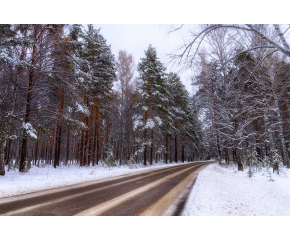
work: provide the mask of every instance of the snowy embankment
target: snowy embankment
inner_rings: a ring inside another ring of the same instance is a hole
[[[272,174],[272,179],[275,181],[269,181],[268,173],[265,171],[255,172],[252,178],[248,178],[247,169],[242,172],[237,171],[237,166],[221,166],[217,163],[205,167],[205,169],[200,172],[183,211],[183,215],[188,216],[192,215],[197,216],[260,216],[290,216],[290,169],[283,169],[287,176],[280,174]]]
[[[107,178],[118,176],[126,174],[150,170],[174,165],[177,163],[171,163],[167,165],[163,163],[158,163],[151,166],[146,167],[142,165],[135,166],[135,168],[131,169],[127,166],[116,167],[109,169],[99,165],[97,166],[84,167],[74,166],[64,166],[56,168],[56,169],[51,166],[40,167],[32,166],[29,172],[21,173],[16,170],[7,171],[6,167],[6,175],[3,177],[0,176],[0,198],[43,190],[76,184],[86,182]]]

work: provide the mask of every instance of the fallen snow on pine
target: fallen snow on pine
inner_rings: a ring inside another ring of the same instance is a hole
[[[205,169],[200,172],[191,192],[182,215],[187,216],[274,216],[281,216],[283,215],[290,216],[290,170],[285,169],[287,176],[279,175],[276,173],[271,175],[274,182],[270,182],[265,171],[254,173],[253,177],[249,178],[247,174],[247,169],[243,172],[237,171],[237,167],[232,166],[226,167],[216,163],[206,167]]]
[[[23,123],[23,127],[26,131],[28,135],[35,139],[37,139],[36,132],[36,130],[32,127],[31,123],[27,122],[29,123]]]
[[[40,167],[32,166],[29,172],[21,173],[17,170],[7,171],[7,166],[5,176],[0,178],[0,198],[32,192],[41,190],[45,190],[53,188],[65,186],[112,177],[137,172],[151,170],[163,167],[175,165],[177,163],[171,163],[166,165],[160,162],[151,166],[144,167],[143,165],[138,165],[136,169],[131,169],[127,166],[123,166],[115,167],[111,169],[106,168],[100,165],[96,166],[84,167],[75,166],[73,165],[69,166],[57,167],[56,169],[51,166]]]

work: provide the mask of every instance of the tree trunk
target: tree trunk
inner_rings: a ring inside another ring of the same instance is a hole
[[[165,163],[168,164],[168,155],[169,151],[168,144],[168,135],[166,135],[166,148],[165,159]]]
[[[61,133],[61,116],[63,107],[64,97],[64,89],[62,89],[61,94],[61,96],[59,108],[57,120],[56,134],[55,149],[55,155],[54,164],[54,168],[56,168],[56,166],[59,166],[60,153],[60,149]]]
[[[277,98],[275,94],[274,96],[275,107],[277,115],[278,121],[279,131],[279,135],[282,147],[283,153],[283,163],[285,166],[289,165],[289,159],[288,152],[286,148],[285,140],[283,130],[282,117],[281,119],[280,111]]]
[[[39,142],[39,129],[38,127],[37,134],[37,140],[35,146],[36,144],[35,149],[34,164],[35,166],[38,158],[38,154]]]
[[[53,127],[51,130],[52,132],[50,141],[49,152],[49,163],[51,166],[53,152],[54,140],[55,133],[55,129]]]
[[[287,96],[287,92],[285,90],[284,98],[285,96],[285,122],[284,120],[286,127],[285,125],[286,130],[285,128],[286,132],[285,130],[286,134],[286,140],[285,145],[286,143],[286,148],[288,151],[289,147],[289,143],[290,139],[289,135],[290,137],[289,125],[290,121],[289,123],[289,110],[287,100],[288,100]]]
[[[96,138],[97,138],[96,149],[97,149],[96,154],[96,164],[98,165],[100,158],[100,135],[99,133],[98,124],[96,125],[97,129],[97,133]]]
[[[169,155],[170,159],[169,158],[170,162],[170,164],[173,160],[172,159],[172,143],[170,139],[169,143],[170,151],[170,157]]]
[[[220,144],[218,131],[217,120],[217,115],[216,108],[215,99],[213,99],[213,105],[214,117],[215,125],[216,137],[217,145],[218,157],[220,161],[221,159],[221,155]],[[212,93],[214,97],[214,92],[212,89]]]
[[[11,141],[9,138],[8,143],[8,147],[7,154],[6,163],[4,164],[8,165],[11,157],[11,153],[12,152],[14,151],[13,150],[13,149],[12,147],[12,151],[11,151]]]
[[[55,149],[55,154],[54,163],[54,167],[55,169],[58,165],[59,167],[60,157],[60,153],[61,137],[61,126],[58,126],[57,132],[59,133],[56,134]]]
[[[176,164],[178,162],[177,157],[177,137],[175,134],[175,155],[174,156]]]
[[[71,126],[67,125],[67,142],[66,157],[66,161],[65,165],[67,165],[69,160],[69,154],[70,140],[70,127]]]
[[[243,164],[242,164],[240,156],[237,156],[238,167],[238,171],[243,171]]]
[[[259,136],[257,136],[259,133],[258,123],[256,118],[256,114],[254,112],[254,126],[256,134],[255,133],[256,145],[256,150],[260,159],[261,159],[261,152],[260,143]]]
[[[146,126],[148,117],[148,108],[149,104],[148,100],[149,90],[149,79],[150,81],[149,76],[147,82],[147,87],[146,89],[147,93],[146,104],[146,108],[144,126],[145,124],[144,137],[145,146],[144,153],[144,164],[146,167],[147,163],[147,130]]]
[[[185,161],[185,157],[184,154],[185,156],[184,151],[184,144],[182,139],[182,160],[183,164]]]
[[[84,129],[82,129],[81,141],[80,146],[80,166],[83,167],[84,165]]]
[[[13,96],[10,114],[8,116],[7,127],[5,135],[3,140],[2,143],[0,154],[0,176],[4,176],[5,174],[5,159],[4,161],[5,155],[4,156],[7,143],[7,141],[9,141],[9,151],[8,156],[6,161],[8,164],[9,158],[10,148],[11,140],[8,140],[10,132],[12,119],[11,117],[14,113],[15,109],[17,96],[18,84],[18,80],[21,70],[18,66],[17,68],[16,73],[15,86],[14,84]],[[24,58],[25,53],[23,50],[20,58],[21,62]],[[26,36],[26,33],[23,34]]]
[[[145,129],[144,134],[145,145],[144,148],[144,161],[143,163],[146,167],[147,163],[147,145],[146,141],[147,135],[147,129]]]
[[[88,136],[89,138],[88,133],[88,128],[87,128],[85,132],[85,136],[84,149],[84,165],[87,166],[88,166]],[[88,126],[88,117],[86,117],[86,125]]]
[[[153,128],[151,131],[151,143],[150,158],[150,165],[154,164],[153,163]]]
[[[224,148],[225,158],[226,163],[228,164],[229,162],[229,157],[228,148]]]
[[[28,89],[26,103],[26,109],[24,121],[24,124],[27,126],[26,124],[30,122],[30,113],[32,96],[33,82],[35,71],[34,73],[34,68],[33,66],[31,70],[30,70],[28,79],[29,81],[28,85]],[[25,170],[25,164],[27,156],[27,138],[28,138],[26,129],[23,130],[23,135],[21,153],[19,170],[20,172],[24,172]],[[35,42],[33,48],[32,52],[32,56],[31,65],[34,66],[35,62],[36,47],[36,43]],[[36,39],[37,33],[37,28],[35,28],[34,34],[34,38]]]
[[[96,141],[97,135],[97,124],[95,121],[95,125],[93,139],[93,143],[92,158],[92,163],[93,167],[95,165],[96,157],[96,145],[97,139]]]
[[[5,174],[5,164],[4,157],[5,157],[6,143],[7,143],[6,136],[2,143],[1,151],[0,156],[0,176],[4,176]]]

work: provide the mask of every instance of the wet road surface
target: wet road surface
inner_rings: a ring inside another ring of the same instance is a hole
[[[0,199],[0,215],[29,216],[70,216],[74,215],[89,216],[118,216],[155,215],[179,215],[182,210],[192,186],[199,171],[213,162],[196,162],[185,164],[172,166],[149,171],[106,179],[55,189],[32,193]]]

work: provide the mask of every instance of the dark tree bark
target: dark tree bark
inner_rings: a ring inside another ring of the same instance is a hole
[[[177,155],[177,137],[175,134],[175,152],[174,156],[176,164],[178,162]]]
[[[70,127],[71,126],[67,125],[67,144],[66,148],[67,146],[66,151],[66,161],[65,165],[67,165],[69,160],[69,156],[70,146]]]
[[[182,161],[184,164],[185,160],[184,147],[183,140],[182,142]]]
[[[150,165],[154,164],[153,163],[153,128],[151,131],[151,142],[150,157]]]
[[[168,135],[166,135],[166,148],[165,159],[165,163],[168,164],[168,156],[169,152],[168,141]]]

